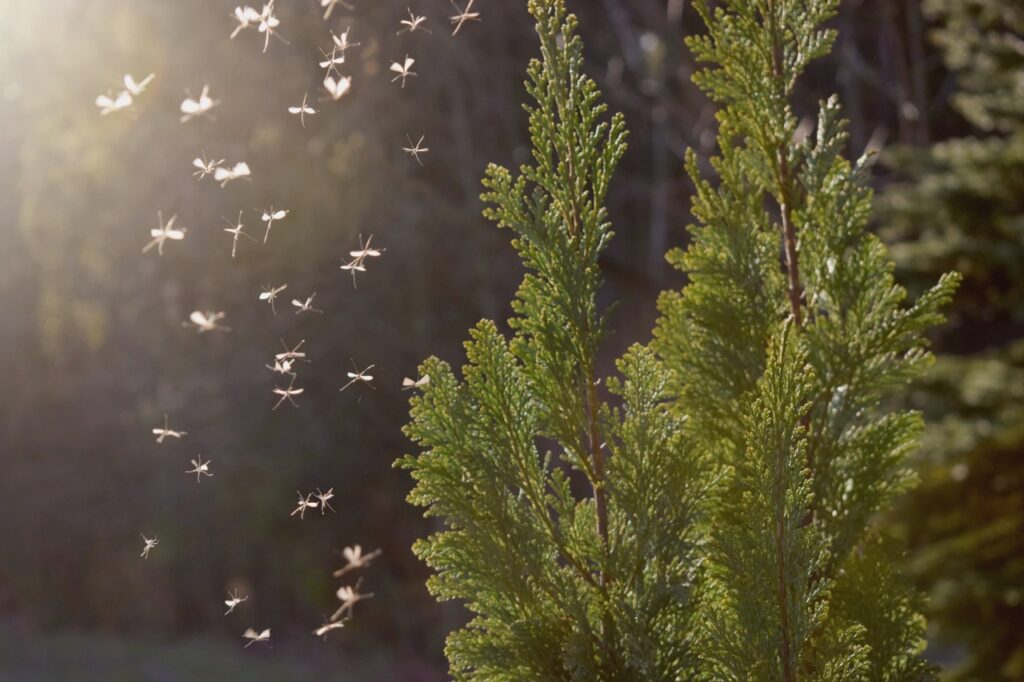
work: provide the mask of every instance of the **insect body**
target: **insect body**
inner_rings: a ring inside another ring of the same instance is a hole
[[[288,110],[291,114],[300,116],[300,121],[303,128],[305,127],[304,122],[304,118],[305,114],[314,115],[317,113],[313,108],[307,105],[307,95],[304,94],[303,100],[300,106],[296,107],[289,107]]]
[[[418,74],[411,70],[416,60],[407,55],[402,63],[393,62],[389,70],[397,74],[391,81],[394,82],[400,79],[402,83],[402,88],[404,88],[406,83],[406,79],[411,76],[417,76]]]
[[[243,638],[250,640],[245,646],[246,649],[251,645],[258,642],[268,642],[272,631],[268,628],[258,632],[252,628],[248,628],[243,635]]]
[[[226,317],[226,313],[221,311],[217,312],[211,311],[192,311],[188,322],[184,323],[186,327],[190,323],[196,327],[199,334],[211,331],[230,331],[230,327],[224,326],[219,324],[220,320]]]
[[[170,429],[168,423],[168,417],[165,413],[164,424],[163,428],[156,428],[152,429],[152,433],[157,436],[156,441],[158,444],[163,442],[165,438],[171,437],[172,438],[180,439],[188,433],[184,431],[178,431]]]
[[[213,477],[213,475],[209,468],[209,465],[212,460],[203,461],[200,454],[196,459],[189,460],[193,466],[193,469],[185,471],[185,473],[190,474],[195,473],[197,478],[197,483],[201,482],[201,476]]]
[[[140,534],[144,542],[144,547],[140,556],[142,558],[147,559],[150,551],[158,545],[159,541],[155,535],[153,539],[146,538],[144,534]]]
[[[180,119],[182,123],[187,122],[193,118],[205,115],[212,109],[220,103],[216,100],[213,100],[209,95],[209,85],[204,85],[199,98],[195,99],[188,97],[181,103],[180,108],[182,115]]]
[[[152,239],[142,250],[144,254],[156,246],[158,251],[158,254],[162,256],[163,247],[166,240],[178,241],[183,240],[188,228],[176,228],[175,223],[178,217],[174,214],[165,225],[163,221],[162,214],[158,211],[158,228],[154,228],[150,231]]]

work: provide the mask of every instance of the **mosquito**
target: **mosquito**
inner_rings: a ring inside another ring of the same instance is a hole
[[[214,170],[214,180],[221,183],[220,185],[222,189],[230,182],[237,179],[251,177],[251,170],[246,162],[238,162],[231,167],[219,167]]]
[[[336,621],[347,612],[350,618],[352,616],[353,610],[356,603],[374,596],[372,593],[362,594],[358,592],[359,586],[358,583],[354,586],[343,586],[338,589],[336,596],[342,603],[336,612],[331,616],[331,621]]]
[[[350,252],[351,256],[362,260],[368,257],[380,257],[386,249],[382,248],[371,248],[371,244],[373,237],[372,233],[364,245],[360,236],[360,250]]]
[[[286,283],[277,287],[264,285],[263,291],[259,296],[259,301],[267,301],[272,309],[273,314],[276,315],[275,301],[277,296],[288,287]]]
[[[247,595],[243,596],[239,596],[237,590],[228,593],[229,599],[225,600],[225,604],[228,608],[224,615],[232,613],[236,606],[248,599]]]
[[[209,465],[212,460],[203,461],[200,454],[197,459],[191,459],[190,461],[194,468],[185,472],[185,473],[190,474],[195,473],[197,477],[197,483],[201,482],[201,476],[213,477],[212,471],[210,473]]]
[[[402,83],[402,88],[404,88],[406,83],[406,79],[411,76],[418,76],[416,72],[411,71],[412,66],[414,65],[416,60],[406,55],[403,63],[393,62],[390,67],[390,71],[398,74],[392,79],[391,83],[401,79]]]
[[[323,641],[327,641],[327,636],[330,631],[343,628],[347,624],[345,620],[334,622],[328,620],[320,627],[313,632],[317,637],[322,637]]]
[[[422,134],[420,138],[414,145],[410,136],[407,134],[407,138],[409,145],[408,147],[402,147],[403,151],[407,153],[414,158],[423,167],[423,163],[420,157],[420,154],[424,154],[430,152],[429,148],[423,147],[422,144],[426,136]]]
[[[304,389],[294,387],[295,375],[292,375],[292,378],[287,388],[274,387],[276,388],[272,392],[282,397],[280,398],[272,409],[275,410],[286,400],[291,403],[294,407],[298,407],[297,403],[294,401],[293,397],[303,393]]]
[[[359,570],[370,565],[373,560],[382,554],[382,550],[378,549],[364,555],[360,545],[356,545],[344,548],[341,553],[347,564],[333,573],[333,577],[338,578],[353,570]]]
[[[350,28],[347,28],[344,32],[339,35],[332,33],[332,39],[335,45],[343,54],[350,48],[361,46],[361,43],[354,43],[349,41],[349,36]]]
[[[454,0],[450,2],[458,13],[450,18],[451,23],[456,25],[452,35],[456,35],[462,27],[468,21],[480,21],[480,12],[470,12],[475,0],[469,0],[464,10],[460,10]]]
[[[372,384],[373,376],[366,373],[375,366],[371,364],[362,370],[358,370],[353,361],[353,369],[356,371],[347,373],[349,380],[338,392],[342,392],[355,383],[360,382],[375,390],[375,388]]]
[[[173,214],[166,224],[164,223],[161,212],[158,212],[158,219],[159,227],[150,230],[152,240],[142,249],[142,253],[146,253],[156,245],[158,253],[162,257],[164,243],[168,240],[177,241],[183,240],[188,228],[175,228],[174,226],[178,216]]]
[[[147,538],[144,534],[140,534],[144,542],[144,547],[140,556],[141,558],[148,559],[149,552],[159,544],[159,539],[155,536],[151,539]]]
[[[275,30],[281,23],[273,13],[275,0],[270,0],[270,2],[264,5],[263,9],[260,15],[260,23],[258,27],[259,32],[265,34],[265,44],[263,50],[265,54],[268,48],[271,36],[275,36],[287,45],[289,42],[279,35]]]
[[[198,100],[188,97],[181,102],[180,109],[183,114],[179,120],[183,123],[187,122],[193,118],[205,115],[220,102],[209,97],[209,85],[204,85]]]
[[[281,343],[285,350],[283,353],[279,353],[275,356],[275,360],[283,361],[284,360],[299,360],[308,361],[306,358],[306,353],[299,350],[304,344],[306,340],[301,340],[295,347],[290,349],[282,339]]]
[[[416,381],[407,377],[403,379],[402,386],[402,390],[409,390],[422,388],[430,384],[430,375],[426,375]]]
[[[262,214],[261,220],[267,223],[264,240],[262,240],[266,243],[274,221],[284,219],[288,214],[290,210],[274,210],[272,205],[268,210],[264,210]]]
[[[133,96],[137,96],[143,93],[148,85],[155,78],[155,74],[151,73],[150,74],[137,83],[130,74],[125,74],[123,81],[127,92]]]
[[[427,19],[427,16],[418,16],[413,13],[411,8],[406,7],[410,19],[404,19],[399,22],[404,27],[395,34],[400,35],[405,32],[412,33],[418,30],[423,30],[428,33],[432,33],[430,30],[422,27]]]
[[[356,287],[356,272],[366,272],[365,261],[367,257],[379,257],[385,249],[377,249],[371,248],[371,244],[373,236],[372,233],[364,245],[360,234],[360,249],[356,251],[350,251],[351,261],[340,266],[341,269],[351,271],[354,285]]]
[[[313,108],[307,105],[307,99],[308,95],[304,94],[303,100],[301,105],[297,107],[289,107],[288,110],[292,115],[298,114],[303,128],[305,128],[304,119],[305,114],[314,115],[317,113]]]
[[[311,493],[303,497],[301,492],[297,491],[298,499],[298,505],[294,511],[289,515],[292,516],[299,513],[300,519],[304,519],[304,514],[307,509],[316,509],[319,503],[311,500],[311,498],[315,496]]]
[[[319,501],[320,508],[322,516],[325,515],[327,509],[329,509],[333,512],[337,511],[329,504],[329,500],[334,498],[333,487],[328,490],[325,493],[318,488],[316,493],[314,495]]]
[[[329,54],[320,47],[320,51],[325,60],[318,62],[320,67],[326,70],[328,77],[332,74],[340,75],[337,69],[337,66],[345,63],[345,56],[344,52],[339,52],[339,48],[335,44]]]
[[[339,4],[351,11],[354,7],[344,0],[321,0],[321,7],[325,7],[326,9],[323,19],[328,20],[335,6]]]
[[[328,94],[333,101],[338,101],[351,90],[352,77],[340,77],[336,80],[328,75],[323,82],[323,85]]]
[[[250,627],[243,633],[243,638],[250,640],[245,646],[246,649],[251,645],[257,642],[266,642],[270,641],[271,631],[269,628],[258,632]]]
[[[200,180],[213,173],[225,162],[225,159],[215,160],[208,160],[205,156],[204,150],[201,156],[194,159],[192,165],[197,169],[192,175]]]
[[[239,236],[243,236],[253,242],[256,243],[255,239],[242,231],[244,227],[244,225],[241,220],[243,211],[240,211],[236,224],[232,224],[226,217],[222,217],[222,220],[231,227],[222,229],[233,236],[231,257],[234,259],[236,255],[237,245]]]
[[[125,90],[114,96],[110,93],[98,95],[95,101],[96,106],[100,107],[100,114],[105,115],[128,108],[132,105],[133,99],[131,94]]]
[[[276,373],[286,375],[295,376],[295,374],[292,370],[294,364],[294,360],[275,360],[273,366],[269,365],[264,365],[269,369]]]
[[[238,25],[230,35],[230,39],[234,39],[239,32],[261,21],[261,16],[259,12],[250,6],[240,7],[234,9],[233,15],[238,22]]]
[[[313,300],[317,293],[315,292],[307,298],[304,302],[298,299],[294,299],[290,302],[298,309],[295,312],[296,315],[306,312],[317,313],[321,314],[324,312],[320,309],[314,308],[312,305]]]
[[[188,322],[182,323],[187,327],[190,323],[195,326],[199,334],[212,331],[231,331],[230,327],[225,326],[218,324],[220,320],[226,317],[226,313],[222,311],[217,312],[211,311],[197,311],[191,313]]]
[[[177,431],[169,428],[168,416],[165,413],[164,424],[163,428],[153,428],[152,433],[157,436],[156,443],[160,444],[168,437],[179,439],[187,435],[187,431]]]

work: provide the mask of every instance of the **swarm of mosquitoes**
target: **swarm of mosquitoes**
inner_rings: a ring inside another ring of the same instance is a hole
[[[352,77],[341,74],[348,50],[361,46],[350,38],[351,27],[339,34],[331,33],[330,51],[322,49],[318,66],[326,72],[322,83],[326,100],[338,102],[352,90]],[[270,0],[259,10],[249,6],[236,7],[230,17],[236,22],[228,37],[232,40],[250,27],[263,36],[262,53],[268,52],[273,38],[288,46],[288,42],[280,33],[281,22],[275,13],[275,0]],[[296,385],[296,363],[309,363],[303,340],[292,347],[281,340],[283,351],[276,353],[267,368],[287,379],[287,385],[274,387],[273,394],[278,398],[271,409],[276,410],[286,402],[296,407],[304,389]],[[201,181],[210,176],[223,189],[233,181],[251,179],[252,172],[247,162],[207,158],[204,151],[192,161],[194,178]],[[124,89],[99,95],[94,102],[102,116],[129,109],[156,78],[152,73],[137,81],[130,73],[123,78]],[[335,594],[341,605],[313,634],[326,640],[330,632],[343,628],[353,615],[355,605],[375,595],[360,592],[361,580],[340,587]],[[150,240],[142,249],[143,254],[154,250],[162,257],[166,243],[183,241],[189,229],[178,224],[176,214],[165,221],[159,210],[157,227],[150,229]],[[204,84],[197,97],[188,92],[180,105],[180,120],[183,125],[197,118],[209,117],[221,101],[211,97],[209,84]],[[372,245],[372,234],[364,241],[360,235],[358,249],[350,251],[340,268],[350,274],[355,288],[357,274],[366,272],[368,263],[382,256],[386,249]],[[307,511],[325,516],[328,511],[335,511],[330,501],[334,496],[333,487],[325,491],[319,488],[314,492],[297,492],[297,506],[289,515],[303,520]],[[200,334],[231,331],[224,311],[194,310],[183,324]],[[339,552],[346,563],[332,574],[338,579],[365,568],[382,553],[379,549],[365,553],[360,545],[352,545]],[[456,12],[449,17],[453,37],[468,23],[481,21],[481,14],[473,8],[475,0],[467,0],[462,8],[453,0],[449,0]],[[354,361],[340,392],[352,387],[374,388],[373,363],[360,370]],[[402,60],[390,63],[390,81],[405,87],[408,79],[416,77],[415,59],[407,54]],[[231,259],[236,257],[240,236],[258,245],[259,240],[244,231],[243,210],[234,222],[224,217],[227,227],[222,230],[231,236]],[[399,19],[397,34],[433,33],[426,25],[427,18],[407,7],[407,18]],[[262,243],[268,243],[274,223],[285,220],[290,210],[271,207],[257,212],[265,226]],[[169,415],[164,415],[163,425],[151,430],[157,444],[185,438],[188,432],[171,427]],[[197,484],[213,476],[212,461],[198,454],[185,473],[196,477]],[[287,113],[298,118],[303,129],[307,118],[318,114],[306,92],[298,105],[287,107]],[[264,286],[258,297],[276,316],[276,302],[288,284]],[[400,148],[422,166],[422,156],[429,152],[422,134],[414,144],[411,134],[406,136],[408,145]],[[316,291],[305,297],[290,300],[296,314],[323,314],[323,310],[313,307]],[[248,628],[243,634],[246,648],[256,643],[269,644],[272,630]],[[338,5],[352,11],[354,7],[344,0],[315,0],[323,11],[323,20],[327,22]],[[232,589],[225,601],[225,617],[250,598]],[[417,379],[405,378],[400,390],[424,389],[430,382],[429,375]],[[140,558],[147,559],[160,540],[141,533],[143,546]]]

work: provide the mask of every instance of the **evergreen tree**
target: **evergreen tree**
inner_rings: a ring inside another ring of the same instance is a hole
[[[966,645],[967,654],[953,672],[954,680],[1014,680],[1024,678],[1024,645],[1018,624],[1024,620],[1024,417],[1024,207],[1024,5],[1013,0],[929,0],[924,9],[939,25],[933,35],[959,85],[952,104],[970,126],[972,134],[924,148],[896,149],[887,160],[906,177],[883,196],[882,219],[886,236],[898,243],[894,249],[901,275],[916,287],[951,266],[964,273],[964,286],[952,310],[958,325],[937,338],[946,352],[926,379],[917,384],[910,400],[930,417],[923,450],[924,484],[901,507],[897,523],[915,548],[912,572],[931,594],[929,612],[939,644]]]
[[[667,374],[647,348],[634,347],[617,363],[622,378],[606,381],[616,405],[602,400],[596,362],[606,323],[595,301],[601,282],[598,258],[612,235],[603,203],[613,171],[625,151],[625,124],[619,115],[607,120],[595,83],[583,73],[583,47],[562,0],[531,0],[542,56],[529,64],[527,90],[534,103],[527,107],[534,159],[516,175],[492,165],[485,176],[487,217],[515,232],[514,244],[528,271],[513,303],[512,338],[507,340],[492,321],[482,321],[472,330],[461,380],[440,359],[428,359],[420,370],[430,381],[414,401],[407,433],[425,452],[399,461],[417,481],[409,499],[443,521],[444,530],[418,542],[413,550],[437,572],[427,585],[440,600],[462,600],[475,616],[468,625],[448,637],[447,652],[453,677],[460,680],[678,680],[693,676],[692,636],[699,547],[698,515],[708,484],[702,459],[683,438],[683,418],[666,409]]]
[[[707,180],[693,152],[686,167],[696,186],[689,249],[670,253],[670,261],[690,277],[683,291],[663,294],[654,347],[674,375],[672,390],[693,447],[723,464],[723,482],[714,507],[699,647],[706,676],[716,680],[916,680],[931,676],[918,654],[923,647],[923,625],[917,600],[894,569],[893,547],[872,529],[873,517],[912,481],[903,461],[916,444],[923,425],[918,414],[885,409],[891,394],[931,362],[922,332],[943,319],[940,310],[955,290],[957,277],[944,275],[911,306],[893,276],[893,264],[883,244],[865,229],[872,203],[868,158],[852,164],[843,157],[846,127],[834,98],[820,104],[814,138],[797,139],[798,117],[789,102],[807,64],[830,51],[834,33],[821,27],[834,13],[839,0],[722,0],[714,11],[700,0],[695,4],[709,31],[687,41],[704,68],[694,80],[719,106],[719,155],[710,161],[718,183]]]

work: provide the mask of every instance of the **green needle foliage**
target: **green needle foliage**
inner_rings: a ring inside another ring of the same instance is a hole
[[[700,536],[696,522],[708,483],[702,460],[683,438],[683,418],[667,409],[668,375],[648,349],[636,347],[617,363],[622,378],[606,381],[615,405],[601,398],[596,366],[606,320],[595,302],[601,282],[598,258],[612,236],[604,202],[613,171],[625,150],[625,126],[620,115],[608,120],[595,83],[583,73],[583,47],[562,0],[530,0],[543,55],[529,64],[527,90],[533,101],[528,109],[534,161],[516,174],[492,165],[485,176],[487,217],[516,233],[513,243],[528,271],[513,303],[512,338],[507,339],[492,321],[482,321],[472,330],[461,380],[440,359],[427,359],[420,371],[431,379],[414,403],[407,433],[423,450],[421,455],[400,460],[417,481],[409,500],[443,521],[444,530],[416,543],[414,551],[436,571],[428,586],[440,600],[461,600],[475,616],[467,626],[449,636],[447,649],[452,675],[459,680],[674,680],[691,676],[695,653],[692,640]]]
[[[1024,643],[1020,625],[1024,617],[1024,268],[1024,29],[1024,5],[1018,0],[928,0],[924,10],[938,24],[933,36],[959,86],[951,104],[971,126],[970,134],[925,148],[899,148],[887,160],[906,178],[884,194],[881,217],[902,274],[916,287],[950,266],[964,273],[963,289],[951,311],[960,324],[938,337],[947,352],[911,395],[930,420],[923,453],[923,484],[904,504],[895,520],[915,548],[912,573],[930,593],[929,618],[940,644],[960,647],[964,654],[950,675],[957,680],[1024,680]]]
[[[704,0],[694,3],[709,31],[687,42],[704,67],[695,82],[719,105],[719,155],[710,161],[718,182],[709,181],[692,151],[686,165],[696,187],[689,249],[670,253],[669,260],[690,277],[683,291],[663,294],[654,347],[674,375],[672,389],[693,446],[723,465],[723,483],[714,505],[699,646],[704,674],[715,680],[919,680],[932,674],[918,656],[923,646],[923,624],[916,599],[896,572],[892,546],[871,529],[874,516],[912,481],[903,460],[916,445],[923,425],[918,414],[886,410],[886,400],[932,361],[922,333],[942,320],[941,309],[956,289],[957,276],[944,275],[911,306],[893,276],[893,264],[883,244],[866,230],[872,202],[868,159],[847,162],[845,125],[835,98],[821,103],[814,137],[797,139],[798,118],[789,101],[807,64],[831,50],[834,34],[820,26],[834,14],[838,0],[721,0],[713,12]]]

